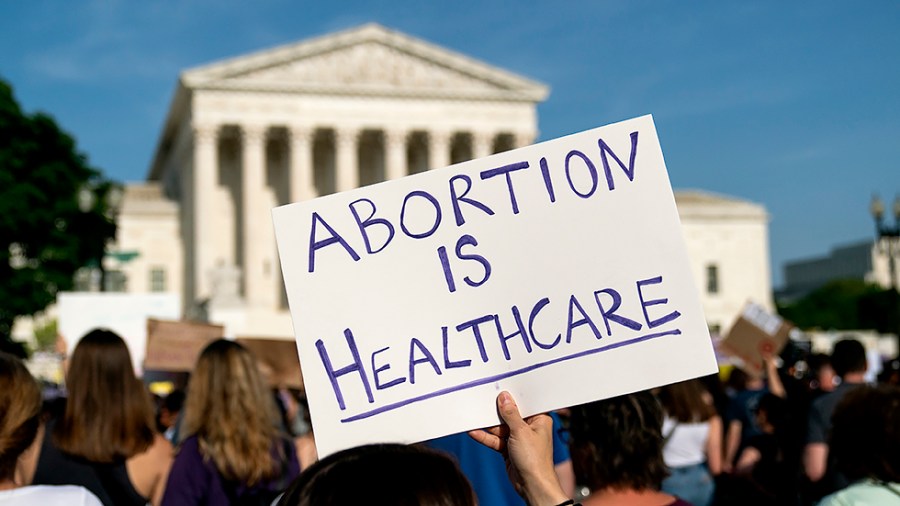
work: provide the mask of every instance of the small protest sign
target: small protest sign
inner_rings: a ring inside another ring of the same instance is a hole
[[[235,340],[251,351],[262,364],[263,371],[272,386],[302,389],[303,383],[296,345],[294,341],[279,339],[247,338],[239,338]]]
[[[325,455],[344,448],[372,442],[414,442],[499,423],[494,401],[502,389],[513,393],[524,416],[715,373],[716,365],[706,323],[692,276],[675,203],[652,118],[647,116],[492,156],[275,209],[272,216],[319,454]]]
[[[777,315],[769,313],[761,306],[752,302],[748,302],[732,326],[721,345],[727,352],[741,359],[747,372],[758,376],[764,369],[764,354],[778,355],[788,341],[789,334],[793,326]]]
[[[208,343],[224,336],[224,327],[220,325],[187,321],[169,321],[153,319],[147,319],[147,340],[144,371],[190,372],[195,368],[197,358]]]

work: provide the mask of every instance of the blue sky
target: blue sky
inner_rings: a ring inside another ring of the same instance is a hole
[[[50,112],[75,139],[92,164],[117,180],[132,181],[144,178],[180,70],[373,21],[549,84],[552,94],[538,109],[542,140],[649,113],[654,115],[674,188],[699,188],[763,203],[769,212],[773,278],[778,286],[784,261],[827,252],[834,245],[870,238],[875,231],[867,208],[873,191],[889,202],[900,190],[900,3],[892,0],[791,2],[576,1],[566,2],[459,1],[451,2],[363,1],[309,2],[274,0],[253,1],[33,1],[0,3],[0,77],[12,83],[25,110]]]

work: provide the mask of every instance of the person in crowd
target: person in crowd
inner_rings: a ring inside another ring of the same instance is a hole
[[[164,437],[156,432],[152,402],[147,391],[135,374],[127,346],[120,336],[108,330],[95,329],[84,336],[77,344],[70,360],[66,380],[68,397],[62,417],[48,422],[34,476],[34,484],[68,484],[84,486],[108,506],[159,504],[172,460],[172,447]]]
[[[429,447],[449,453],[458,464],[473,486],[480,504],[502,506],[522,505],[523,501],[506,478],[505,462],[499,455],[474,441],[465,432],[447,436],[426,442]],[[575,478],[567,443],[562,438],[562,426],[558,415],[550,414],[553,421],[553,458],[555,472],[568,496],[574,494],[575,486]]]
[[[817,353],[810,356],[807,362],[809,367],[808,386],[812,399],[816,399],[821,396],[834,391],[837,381],[837,377],[831,364],[831,360],[829,356],[821,353]]]
[[[776,357],[767,353],[763,358],[765,376],[747,373],[746,388],[735,393],[730,404],[726,417],[727,422],[725,443],[726,447],[723,463],[723,471],[730,472],[737,457],[750,438],[762,433],[756,423],[756,409],[759,399],[768,392],[782,398],[786,397],[785,390],[778,373],[776,361]]]
[[[263,380],[254,357],[247,349],[235,342],[221,339],[212,342],[202,351],[189,383],[181,431],[184,437],[173,464],[162,503],[171,506],[202,505],[210,506],[253,503],[270,504],[299,473],[299,465],[293,442],[289,436],[279,431],[279,416],[268,387]]]
[[[401,506],[476,506],[477,500],[469,481],[452,459],[445,453],[419,445],[375,444],[352,448],[335,453],[316,463],[302,473],[281,498],[278,504],[282,506],[354,506],[366,504],[387,504]]]
[[[663,458],[663,444],[662,427],[664,415],[660,402],[649,391],[644,391],[578,406],[571,408],[570,429],[572,458],[577,482],[589,486],[591,493],[582,501],[585,506],[632,504],[663,505],[687,505],[685,501],[659,489],[668,472]]]
[[[662,491],[682,498],[696,506],[705,506],[711,503],[715,489],[714,476],[721,472],[723,431],[722,422],[713,405],[711,395],[705,390],[700,381],[695,379],[661,387],[658,397],[665,411],[665,417],[662,430],[664,442],[663,457],[670,474],[662,483]]]
[[[302,424],[295,424],[301,428],[298,435],[295,431],[295,445],[301,470],[304,470],[310,466],[318,460],[318,456],[312,424],[310,416],[308,402],[305,393],[301,392],[297,399],[299,409],[298,418],[302,419]]]
[[[34,459],[39,448],[37,443],[41,428],[42,395],[39,386],[18,358],[0,351],[0,438],[0,504],[8,506],[44,505],[53,506],[101,506],[100,502],[93,494],[83,487],[71,485],[50,486],[28,485],[32,478]]]
[[[750,438],[739,456],[734,468],[734,473],[741,478],[740,485],[729,500],[730,504],[744,504],[748,505],[763,504],[792,504],[796,494],[792,491],[793,476],[787,462],[785,438],[788,418],[788,410],[787,401],[771,393],[766,393],[759,401],[756,411],[756,422],[762,433]]]
[[[900,505],[900,388],[888,384],[876,387],[861,386],[846,394],[835,410],[832,422],[830,449],[837,467],[852,483],[849,487],[825,497],[820,506],[880,505]]]
[[[185,400],[185,392],[180,389],[175,389],[159,401],[159,409],[157,417],[157,429],[173,444],[177,442],[177,427],[179,420],[179,416]]]
[[[807,442],[803,454],[803,465],[806,476],[815,486],[811,493],[816,498],[844,487],[848,484],[842,474],[834,470],[829,470],[827,437],[831,428],[831,417],[838,403],[847,393],[863,384],[867,367],[867,361],[865,349],[859,341],[852,339],[844,339],[835,343],[831,358],[832,367],[840,379],[840,383],[835,390],[816,399],[811,406],[808,419]]]

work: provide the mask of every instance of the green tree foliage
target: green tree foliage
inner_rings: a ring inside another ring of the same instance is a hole
[[[105,206],[105,196],[114,185],[86,163],[86,157],[77,151],[75,141],[58,127],[52,118],[42,113],[30,114],[23,113],[8,83],[0,78],[0,302],[0,344],[10,344],[11,327],[16,317],[38,313],[56,300],[57,292],[72,289],[74,271],[102,257],[106,241],[114,236],[116,228]],[[83,189],[92,190],[94,198],[79,205],[78,192]]]
[[[779,314],[803,329],[832,329],[839,330],[872,329],[882,332],[896,332],[895,315],[896,310],[896,291],[882,289],[876,285],[853,279],[845,279],[833,281],[815,290],[804,297],[790,303],[780,304],[778,308]]]

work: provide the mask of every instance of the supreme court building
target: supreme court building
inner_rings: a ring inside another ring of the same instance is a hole
[[[292,327],[283,288],[270,211],[277,206],[392,179],[534,143],[538,134],[537,104],[548,96],[548,86],[384,27],[372,24],[187,70],[180,76],[145,183],[127,185],[115,248],[126,262],[106,260],[107,269],[121,273],[126,292],[179,292],[185,315],[225,324],[229,336],[292,338]],[[697,279],[712,328],[725,328],[748,298],[771,307],[766,212],[759,205],[696,191],[676,194]]]

